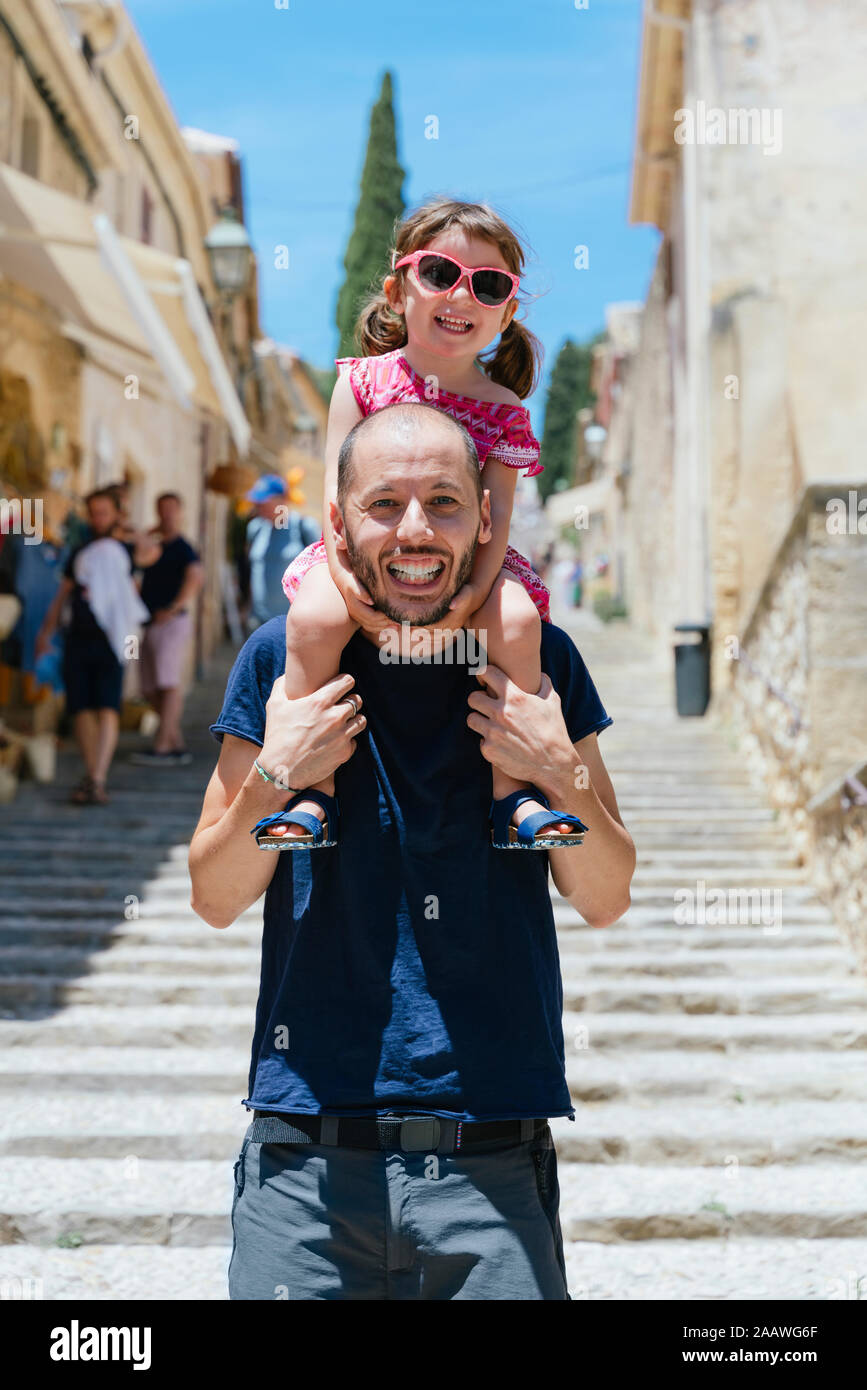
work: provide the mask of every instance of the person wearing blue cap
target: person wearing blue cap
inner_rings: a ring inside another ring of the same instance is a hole
[[[278,474],[261,475],[245,499],[255,505],[255,513],[247,527],[248,556],[250,569],[251,627],[257,627],[278,615],[285,615],[287,605],[281,579],[287,565],[309,545],[319,539],[321,528],[316,522],[289,507],[287,481]]]

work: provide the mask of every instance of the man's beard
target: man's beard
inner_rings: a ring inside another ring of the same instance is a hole
[[[395,623],[409,623],[413,626],[430,626],[445,618],[449,611],[449,605],[471,575],[474,564],[480,526],[456,566],[454,582],[450,592],[445,595],[429,610],[413,610],[409,613],[400,611],[381,590],[379,573],[365,555],[355,547],[349,528],[344,525],[344,533],[349,561],[354,574],[367,589],[374,601],[374,607]],[[403,548],[400,552],[407,555],[437,553],[421,547],[415,549]]]

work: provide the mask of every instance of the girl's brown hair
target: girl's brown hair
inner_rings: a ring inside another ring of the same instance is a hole
[[[502,218],[488,205],[438,198],[428,202],[396,224],[393,247],[389,251],[389,262],[397,260],[428,245],[434,237],[453,227],[458,227],[468,235],[494,244],[499,249],[508,268],[514,274],[523,275],[526,252],[517,236]],[[538,338],[517,320],[517,314],[502,334],[494,353],[478,359],[490,379],[512,390],[522,399],[528,397],[537,386],[544,351]],[[405,346],[407,339],[405,320],[391,308],[381,285],[379,290],[363,305],[356,326],[356,336],[363,356],[381,355]],[[407,271],[401,269],[385,274],[383,281],[391,275],[402,277]]]

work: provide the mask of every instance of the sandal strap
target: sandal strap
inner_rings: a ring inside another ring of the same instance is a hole
[[[496,840],[500,841],[508,838],[508,829],[515,811],[519,805],[529,801],[537,801],[547,807],[549,803],[542,793],[532,784],[525,788],[519,789],[501,800],[497,801],[492,801],[490,815],[492,827]]]
[[[586,832],[589,828],[576,817],[563,813],[539,811],[526,817],[516,829],[516,836],[519,843],[532,844],[536,837],[537,832],[547,825],[552,825],[558,822],[563,822],[575,827],[576,832]],[[551,837],[565,839],[566,835],[558,834]]]
[[[313,789],[297,793],[283,810],[262,819],[252,829],[250,833],[254,835],[275,824],[290,824],[299,825],[311,835],[316,845],[325,838],[327,832],[329,838],[336,839],[339,815],[336,799],[325,793]],[[325,825],[312,813],[292,809],[301,801],[311,801],[318,805],[325,811],[327,819]]]
[[[499,801],[492,802],[491,819],[495,843],[508,842],[512,816],[519,805],[529,801],[535,801],[548,809],[528,815],[515,830],[518,843],[531,846],[538,831],[547,825],[562,822],[574,827],[575,832],[585,833],[589,829],[579,818],[571,814],[552,811],[548,799],[535,785],[531,784],[526,788],[516,791]],[[565,834],[559,837],[565,839]]]

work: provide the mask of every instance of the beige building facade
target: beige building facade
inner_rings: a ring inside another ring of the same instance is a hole
[[[5,497],[51,497],[52,524],[93,488],[121,480],[127,482],[131,519],[138,527],[153,524],[155,498],[164,490],[178,491],[185,503],[186,532],[202,554],[207,580],[199,605],[190,672],[208,656],[221,634],[228,498],[207,486],[219,465],[247,457],[252,436],[238,364],[253,361],[252,342],[260,337],[252,256],[248,291],[229,306],[214,281],[205,239],[217,218],[217,209],[124,7],[81,0],[2,0],[0,15],[0,295],[4,311],[0,342],[0,491]]]
[[[711,629],[713,706],[733,721],[746,756],[789,823],[805,859],[834,840],[816,829],[819,808],[849,806],[845,825],[864,852],[864,811],[843,784],[867,761],[867,473],[862,446],[867,420],[859,347],[867,332],[867,263],[862,252],[867,193],[862,174],[867,141],[862,75],[867,65],[867,11],[855,2],[828,6],[816,0],[648,0],[645,10],[631,217],[657,226],[663,237],[645,308],[627,410],[633,441],[625,507],[629,612],[667,648],[677,622],[707,623]]]

